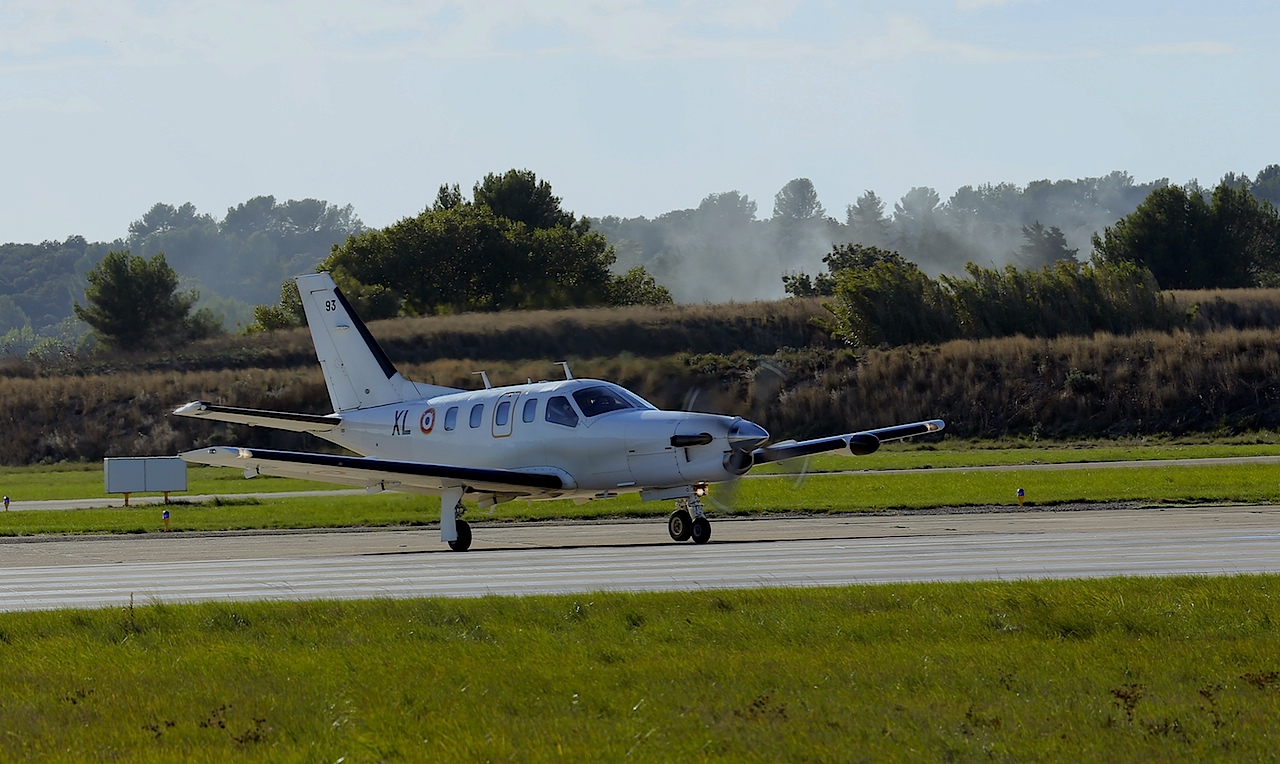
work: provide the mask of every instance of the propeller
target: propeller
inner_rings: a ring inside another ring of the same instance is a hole
[[[769,433],[757,424],[738,417],[734,419],[729,428],[727,437],[732,451],[725,458],[725,467],[732,473],[739,476],[743,475],[755,464],[754,457],[755,450],[769,439]]]
[[[759,359],[755,368],[746,376],[751,419],[735,418],[730,426],[729,438],[731,449],[724,457],[724,466],[733,478],[713,485],[705,498],[719,509],[734,513],[738,480],[754,466],[797,459],[794,487],[798,488],[807,479],[813,455],[836,450],[845,450],[856,455],[866,455],[874,452],[880,447],[880,438],[871,433],[838,436],[799,443],[790,439],[766,445],[770,435],[753,420],[767,419],[766,412],[786,389],[790,374],[776,363],[768,359]],[[722,414],[732,401],[726,390],[696,386],[689,389],[683,400],[683,410]],[[706,444],[711,439],[704,434],[673,437],[673,445],[690,446]],[[886,429],[885,438],[901,437],[903,433],[889,434]]]

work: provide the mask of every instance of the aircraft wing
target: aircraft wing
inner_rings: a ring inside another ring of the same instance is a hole
[[[178,455],[185,461],[215,466],[242,468],[248,477],[258,474],[298,478],[339,484],[437,495],[447,487],[464,487],[475,493],[490,493],[511,496],[530,496],[552,494],[573,486],[567,474],[467,467],[315,453],[217,446],[189,451]]]
[[[282,412],[225,406],[195,400],[176,409],[172,413],[179,416],[257,426],[262,426],[289,431],[315,433],[328,432],[338,427],[342,422],[341,417],[334,415],[322,415]]]
[[[946,425],[941,419],[918,422],[798,442],[788,442],[757,449],[752,454],[752,463],[756,465],[833,451],[848,449],[855,455],[867,455],[877,450],[881,442],[941,431]]]

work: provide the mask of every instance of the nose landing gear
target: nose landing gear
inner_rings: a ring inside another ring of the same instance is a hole
[[[709,521],[705,515],[702,503],[696,498],[677,500],[677,508],[668,518],[668,531],[672,539],[678,542],[682,542],[692,538],[695,544],[706,544],[711,538],[711,527]]]

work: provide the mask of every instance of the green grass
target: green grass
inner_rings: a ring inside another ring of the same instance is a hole
[[[945,441],[936,445],[888,444],[872,455],[859,457],[839,453],[816,455],[806,462],[801,459],[753,470],[753,474],[764,472],[784,473],[914,469],[979,466],[1004,466],[1121,461],[1266,456],[1280,456],[1280,444],[1254,443],[1149,443],[1141,441],[1118,445],[1108,442],[1084,442],[1068,445],[1046,444],[1041,445],[1020,441],[977,442]]]
[[[106,497],[103,470],[101,463],[34,467],[0,467],[0,492],[11,497],[14,501],[57,500]],[[335,488],[333,484],[274,477],[258,477],[247,481],[239,470],[188,465],[188,493],[194,495],[218,495],[244,493],[328,490]],[[152,496],[160,494],[138,493],[130,496]],[[176,498],[183,494],[170,494]]]
[[[980,760],[1131,761],[1273,760],[1280,745],[1279,577],[1237,577],[980,583],[708,592],[392,601],[154,605],[97,610],[0,614],[0,758],[73,760],[474,761],[787,761]]]
[[[1033,443],[1026,441],[964,441],[948,440],[933,444],[888,444],[871,456],[857,457],[845,454],[827,454],[754,469],[752,475],[897,470],[977,466],[1010,466],[1058,463],[1266,456],[1280,456],[1280,444],[1245,442],[1188,443],[1138,440],[1122,443],[1089,441],[1069,444]],[[90,463],[29,467],[0,467],[0,492],[16,500],[57,500],[101,497],[105,495],[101,463]],[[231,496],[235,494],[323,490],[342,487],[327,483],[270,477],[245,480],[238,470],[192,465],[188,467],[189,494]]]

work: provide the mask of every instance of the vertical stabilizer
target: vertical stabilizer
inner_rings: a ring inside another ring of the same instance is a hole
[[[412,383],[402,377],[349,304],[328,273],[318,273],[297,277],[297,283],[315,348],[335,412],[367,408],[429,397],[454,389]]]

